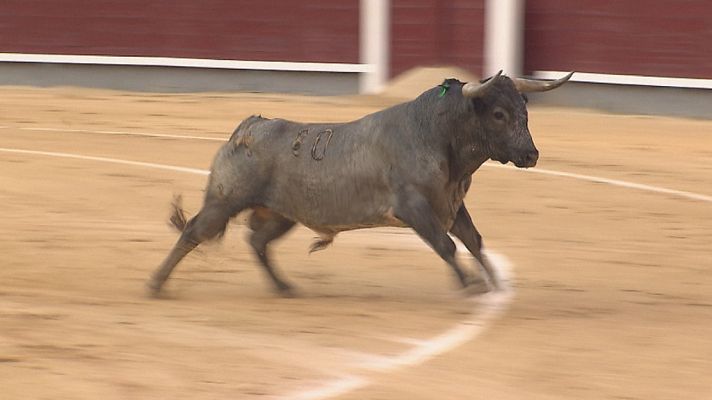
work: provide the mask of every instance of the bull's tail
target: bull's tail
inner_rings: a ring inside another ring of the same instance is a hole
[[[199,213],[190,220],[187,217],[182,205],[182,195],[175,195],[171,204],[172,212],[169,221],[169,225],[182,233],[189,227],[195,224],[199,218],[201,213]],[[211,234],[209,234],[201,239],[200,242],[208,240],[223,239],[227,225],[227,219],[224,224],[219,224],[217,229]]]
[[[174,197],[171,205],[172,211],[171,215],[169,219],[170,225],[172,226],[180,232],[182,232],[185,230],[187,223],[187,219],[184,211],[182,205],[182,195],[174,195]]]

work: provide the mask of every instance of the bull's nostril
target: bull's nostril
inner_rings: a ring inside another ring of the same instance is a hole
[[[536,150],[535,150],[527,154],[527,160],[530,165],[535,165],[538,160],[539,156],[539,152]]]

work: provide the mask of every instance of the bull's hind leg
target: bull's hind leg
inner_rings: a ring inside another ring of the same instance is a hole
[[[450,232],[461,241],[479,264],[481,270],[485,272],[489,281],[495,289],[501,289],[501,284],[499,278],[488,260],[482,252],[483,245],[481,236],[474,225],[464,203],[458,211],[457,215]]]
[[[250,236],[249,241],[263,268],[279,293],[285,296],[292,296],[292,288],[280,275],[273,266],[268,253],[268,244],[288,232],[296,223],[286,218],[281,215],[264,208],[258,208],[250,217],[250,227],[253,231]]]
[[[199,213],[186,224],[177,242],[166,258],[152,276],[147,285],[148,288],[152,295],[157,295],[175,267],[186,255],[201,243],[214,238],[224,233],[227,224],[230,218],[237,213],[227,207],[227,204],[211,202],[205,204]]]

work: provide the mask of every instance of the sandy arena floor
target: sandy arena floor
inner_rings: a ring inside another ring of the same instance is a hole
[[[206,245],[183,261],[168,283],[166,300],[147,299],[142,286],[177,238],[166,224],[172,194],[183,193],[187,210],[199,208],[205,175],[90,159],[15,151],[23,150],[71,154],[206,169],[221,142],[243,118],[254,113],[299,120],[345,121],[390,105],[393,100],[375,97],[310,97],[246,94],[157,95],[78,89],[37,89],[0,87],[0,333],[0,398],[5,399],[439,399],[712,399],[712,121],[601,114],[570,109],[530,108],[530,127],[542,156],[536,171],[564,171],[701,194],[695,198],[562,176],[486,166],[477,172],[467,202],[487,247],[510,261],[512,295],[474,300],[461,296],[446,265],[407,230],[359,231],[340,235],[330,250],[306,255],[313,233],[300,228],[273,247],[278,265],[300,290],[300,298],[275,298],[244,241],[244,227],[234,222],[221,243]],[[191,136],[180,138],[144,134]]]

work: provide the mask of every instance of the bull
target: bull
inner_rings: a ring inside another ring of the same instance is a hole
[[[309,251],[324,249],[339,232],[372,227],[410,227],[449,265],[461,286],[479,292],[500,288],[501,282],[483,252],[483,241],[463,201],[470,187],[473,174],[488,158],[522,168],[535,167],[539,156],[529,131],[525,92],[552,90],[567,82],[573,73],[552,82],[506,77],[501,71],[491,78],[478,82],[463,83],[455,79],[448,79],[414,99],[346,123],[304,123],[253,116],[241,122],[230,138],[218,151],[213,161],[202,208],[187,222],[180,207],[175,208],[172,222],[182,231],[177,242],[146,285],[156,296],[179,261],[201,243],[222,236],[230,219],[242,211],[249,210],[250,245],[278,293],[291,296],[292,287],[275,268],[268,252],[269,244],[300,223],[319,235]],[[448,232],[459,239],[473,256],[480,274],[461,268],[455,256],[456,247]]]

